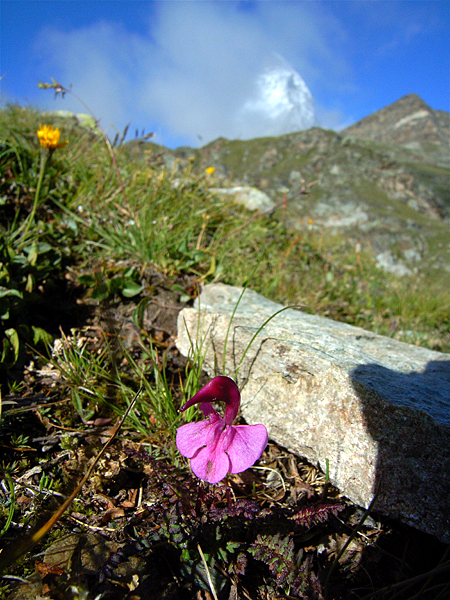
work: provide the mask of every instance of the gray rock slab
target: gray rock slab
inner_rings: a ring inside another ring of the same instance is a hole
[[[275,204],[269,197],[268,195],[254,187],[246,186],[236,186],[231,188],[211,188],[210,191],[222,197],[231,197],[233,201],[244,206],[250,210],[258,210],[262,212],[266,212],[274,210]]]
[[[225,350],[225,372],[236,379],[242,392],[241,413],[248,423],[263,423],[268,429],[270,439],[325,470],[328,461],[331,482],[345,495],[358,505],[367,507],[379,490],[374,510],[397,519],[436,536],[444,542],[450,542],[450,355],[407,344],[342,323],[292,309],[285,310],[264,325],[266,320],[283,307],[250,290],[245,291],[234,314],[242,289],[221,284],[205,285],[194,306],[179,313],[177,347],[184,356],[204,356],[204,368],[211,376],[221,374]]]

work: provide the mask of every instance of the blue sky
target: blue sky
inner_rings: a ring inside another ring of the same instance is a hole
[[[322,0],[236,2],[226,1],[56,0],[1,0],[1,101],[27,104],[47,110],[63,109],[86,112],[70,95],[55,101],[52,92],[37,89],[37,81],[49,81],[51,77],[69,87],[91,107],[105,129],[112,135],[131,122],[130,130],[155,131],[155,141],[171,147],[205,143],[220,136],[240,138],[238,119],[242,107],[255,92],[255,83],[274,54],[279,55],[301,75],[313,96],[317,125],[335,129],[342,128],[409,93],[416,93],[434,109],[450,110],[450,3],[446,0]]]

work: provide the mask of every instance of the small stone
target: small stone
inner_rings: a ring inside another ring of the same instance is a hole
[[[220,196],[231,197],[237,203],[245,206],[249,210],[258,210],[261,212],[274,211],[275,205],[268,195],[258,189],[248,186],[236,186],[231,188],[211,188],[211,192]]]
[[[397,276],[401,276],[412,275],[412,271],[401,262],[396,262],[391,252],[387,250],[386,252],[380,253],[376,256],[376,261],[378,268],[391,273]]]

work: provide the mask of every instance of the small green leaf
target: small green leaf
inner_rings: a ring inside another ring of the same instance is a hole
[[[71,218],[69,218],[65,220],[65,222],[66,226],[72,230],[75,234],[78,234],[78,228],[77,224],[75,220]]]
[[[97,280],[93,275],[87,274],[78,277],[78,282],[83,285],[90,286],[94,286],[97,282]]]
[[[126,279],[132,279],[136,274],[136,269],[133,267],[128,267],[123,273],[123,277]]]
[[[181,557],[182,561],[186,563],[190,563],[192,560],[191,551],[187,549],[183,549],[181,553]]]
[[[141,293],[143,289],[143,286],[133,280],[127,279],[123,282],[124,286],[122,292],[123,296],[130,298],[135,296]]]
[[[218,549],[218,553],[219,557],[222,562],[227,563],[228,561],[228,555],[224,548],[219,547]]]
[[[108,298],[110,294],[110,286],[108,285],[109,281],[108,283],[101,283],[98,287],[94,289],[91,295],[92,298],[96,300],[100,301],[104,300]]]
[[[34,289],[35,285],[35,280],[34,276],[30,273],[28,273],[27,280],[26,284],[25,289],[27,293],[32,293]]]
[[[16,330],[12,328],[9,329],[5,330],[5,335],[6,337],[3,342],[3,351],[1,363],[6,363],[5,367],[6,366],[11,366],[15,364],[19,356],[20,347],[20,343],[19,336]],[[13,355],[11,358],[11,350]]]
[[[30,265],[35,266],[36,263],[38,258],[38,253],[37,246],[36,242],[33,242],[33,243],[30,250],[28,254],[28,261]]]
[[[4,338],[2,341],[2,354],[0,358],[0,365],[4,368],[6,368],[13,365],[9,362],[9,358],[10,350],[11,346],[8,340],[9,339]]]
[[[0,298],[0,318],[1,320],[5,320],[9,319],[10,301],[6,298]]]
[[[22,293],[15,289],[9,289],[2,287],[0,287],[0,298],[7,296],[15,296],[21,298],[22,298]]]
[[[144,325],[144,319],[145,311],[151,299],[150,297],[144,297],[139,303],[134,311],[132,316],[133,322],[139,329],[143,329]]]
[[[38,245],[38,249],[39,253],[45,253],[53,250],[52,246],[48,243],[46,242],[40,242]]]
[[[33,340],[33,344],[38,345],[36,344],[43,343],[49,346],[53,341],[53,336],[43,329],[39,327],[32,326]]]
[[[14,349],[16,359],[17,359],[19,352],[20,343],[18,334],[16,330],[12,328],[5,330],[5,335],[9,338],[10,342]]]
[[[240,547],[241,545],[239,542],[229,541],[226,544],[226,548],[227,552],[233,553],[235,550],[236,549]]]
[[[184,255],[188,254],[188,249],[187,240],[185,239],[183,239],[179,245],[178,248],[178,252]]]

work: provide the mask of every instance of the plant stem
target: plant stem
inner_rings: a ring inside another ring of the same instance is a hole
[[[45,151],[41,153],[40,170],[36,190],[35,197],[31,213],[30,213],[25,221],[24,226],[25,228],[21,236],[22,239],[24,239],[30,227],[34,220],[35,215],[39,201],[39,198],[46,166],[47,160],[50,154]]]
[[[10,503],[10,507],[8,517],[4,527],[0,533],[0,539],[4,535],[9,528],[13,517],[16,506],[15,497],[15,492],[14,483],[11,478],[9,472],[5,472],[5,478],[8,483],[10,491],[11,496]]]

